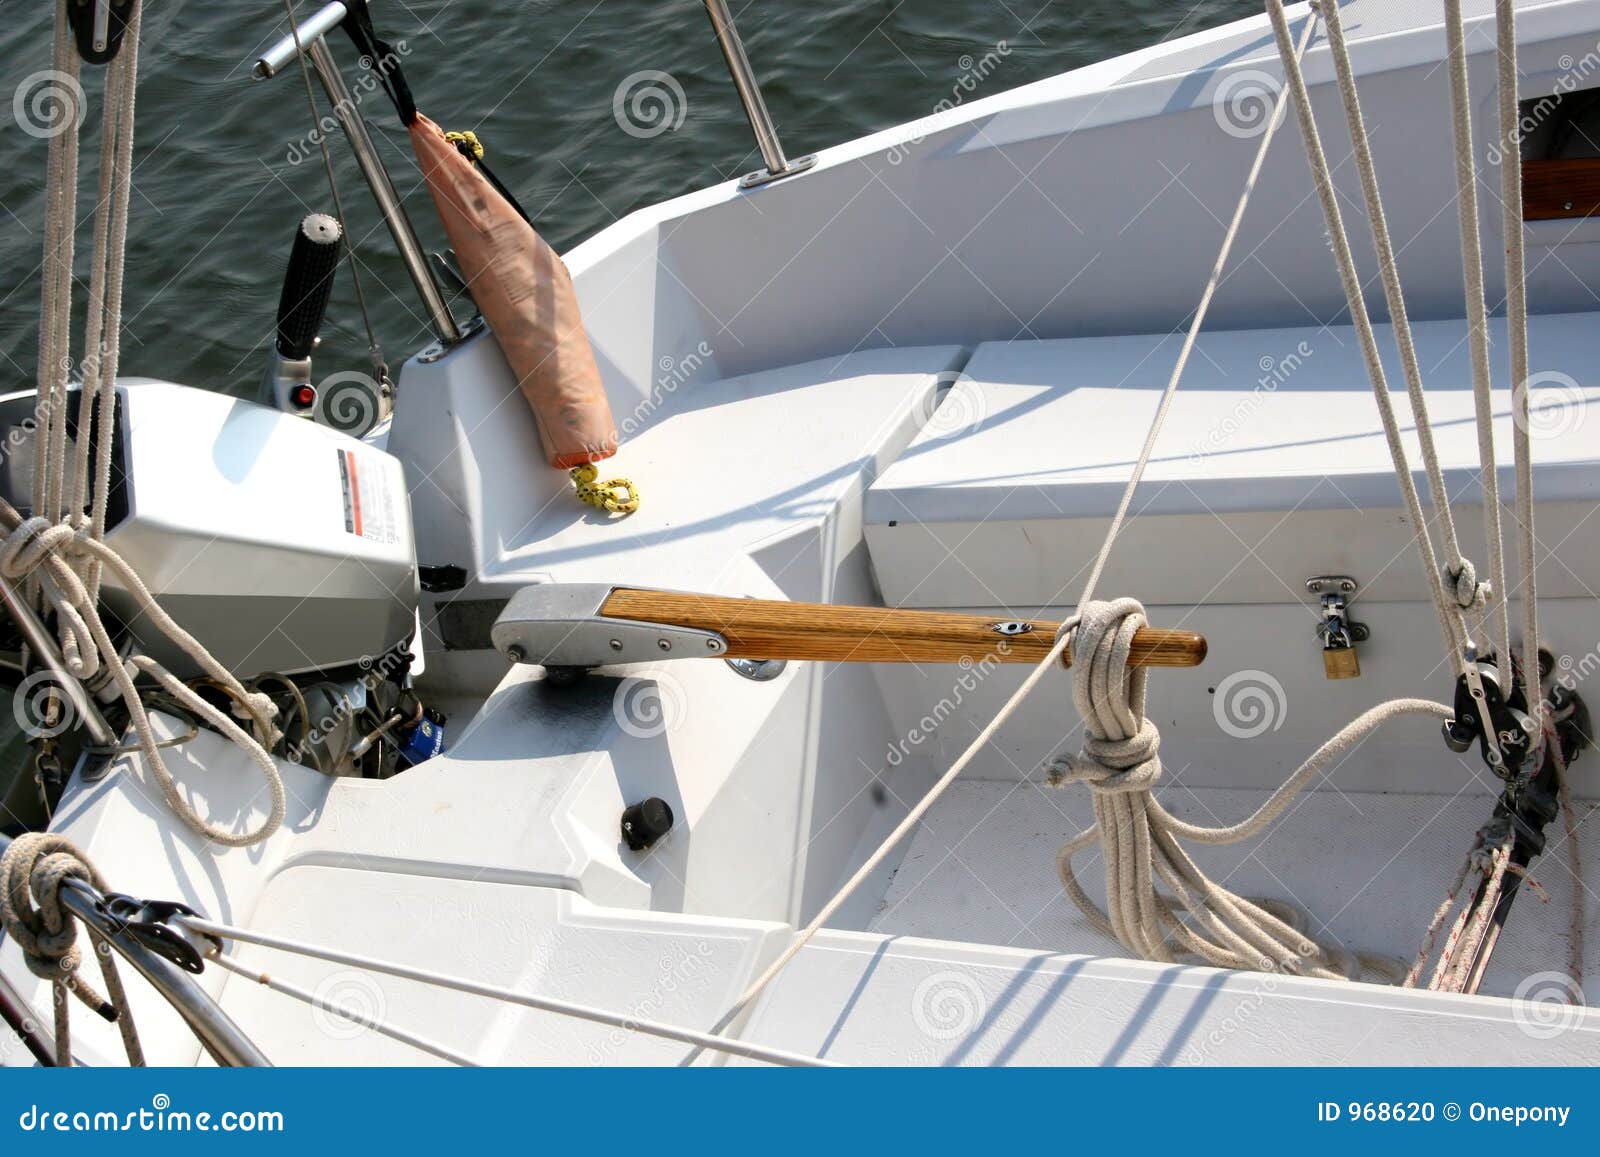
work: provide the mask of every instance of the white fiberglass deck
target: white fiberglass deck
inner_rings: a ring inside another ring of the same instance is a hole
[[[1200,868],[1237,894],[1294,901],[1310,916],[1310,930],[1321,939],[1410,961],[1436,905],[1441,902],[1477,829],[1488,817],[1494,800],[1474,789],[1459,795],[1345,792],[1327,782],[1303,796],[1262,837],[1229,847],[1188,846]],[[1124,955],[1127,950],[1089,926],[1062,887],[1055,870],[1055,853],[1067,837],[1094,821],[1087,791],[1041,787],[1038,782],[957,781],[914,834],[869,929],[897,936],[967,941],[1066,954]],[[1526,977],[1561,969],[1567,959],[1573,887],[1568,846],[1558,822],[1550,828],[1548,849],[1531,867],[1549,899],[1524,886],[1519,893],[1482,985],[1484,994],[1511,996]],[[1236,822],[1263,804],[1269,792],[1186,786],[1181,775],[1167,774],[1157,792],[1164,807],[1187,822],[1214,825]],[[1584,863],[1600,863],[1600,828],[1584,822],[1600,804],[1580,800],[1578,838]],[[1078,878],[1098,901],[1103,895],[1103,860],[1090,848],[1076,859]],[[1585,885],[1585,941],[1600,944],[1600,902]],[[1600,963],[1587,954],[1585,988],[1588,1001],[1600,1000]]]
[[[459,600],[491,604],[530,581],[609,581],[811,600],[976,609],[1009,619],[1073,599],[1167,373],[1255,144],[1220,127],[1210,94],[1258,62],[1259,20],[1014,90],[825,153],[808,176],[745,192],[729,184],[631,215],[568,255],[616,417],[628,436],[614,467],[639,482],[646,505],[632,520],[608,519],[571,501],[569,478],[542,463],[531,417],[488,334],[407,366],[390,442],[413,487],[420,560],[468,572]],[[1014,667],[956,695],[954,668],[798,663],[761,685],[708,661],[606,670],[567,690],[483,647],[429,651],[429,673],[454,716],[447,754],[390,781],[329,780],[290,766],[287,825],[260,849],[217,852],[178,826],[130,755],[99,784],[77,784],[55,820],[126,891],[182,899],[220,919],[704,1029],[851,874],[1023,677]],[[1364,371],[1335,325],[1345,309],[1299,151],[1287,131],[1268,156],[1237,252],[1178,403],[1176,444],[1154,466],[1100,593],[1140,597],[1158,624],[1203,630],[1213,643],[1206,667],[1153,683],[1150,714],[1164,732],[1162,803],[1195,822],[1240,819],[1319,742],[1367,706],[1402,694],[1447,698],[1452,685],[1393,492]],[[1065,675],[1040,690],[839,920],[799,954],[737,1033],[854,1063],[1573,1063],[1597,1056],[1600,1012],[1575,1012],[1569,1032],[1538,1034],[1510,1002],[1138,961],[1088,928],[1061,893],[1053,856],[1091,812],[1087,789],[1044,792],[1028,775],[1074,728]],[[1433,726],[1377,735],[1258,841],[1195,853],[1202,866],[1241,893],[1294,899],[1347,946],[1408,958],[1494,798],[1476,757],[1448,757]],[[1414,317],[1446,320],[1462,312],[1456,223],[1437,198],[1453,170],[1436,26],[1378,36],[1411,7],[1359,2],[1350,9],[1386,192]],[[595,1032],[251,951],[307,988],[372,1000],[400,1023],[484,1060],[680,1060],[683,1051]],[[1584,665],[1597,640],[1594,422],[1537,441],[1543,636]],[[1553,314],[1593,308],[1595,222],[1529,229],[1535,367],[1573,378],[1574,405],[1595,399],[1594,320]],[[1502,994],[1566,966],[1571,883],[1559,822],[1535,871],[1551,898],[1519,895],[1485,988]],[[209,970],[203,981],[286,1062],[418,1058],[318,1024],[311,1011]],[[1359,680],[1325,681],[1304,579],[1334,572],[1361,581],[1355,612],[1372,627]],[[259,817],[259,780],[206,731],[171,757],[186,794],[206,814],[246,824]],[[1459,321],[1418,324],[1453,483],[1471,481]],[[1532,5],[1523,24],[1525,96],[1550,91],[1556,61],[1593,49],[1593,4]],[[1279,719],[1248,743],[1221,729],[1212,694],[1236,674],[1262,675],[1279,693]],[[674,806],[676,828],[646,854],[625,847],[617,823],[624,806],[654,794]],[[199,1050],[145,986],[132,985],[154,1057],[189,1062]],[[7,946],[4,971],[36,1010],[50,999]],[[1321,49],[1307,59],[1319,116],[1337,115]],[[87,1052],[115,1057],[112,1027],[78,1016]],[[1493,55],[1474,38],[1473,92],[1492,84]],[[629,720],[624,692],[643,689],[661,711]],[[965,365],[967,376],[929,420],[927,399]],[[1588,753],[1574,779],[1591,801],[1600,758]],[[1300,501],[1338,475],[1346,501]],[[1483,565],[1475,515],[1464,514],[1465,549]],[[1591,880],[1600,851],[1588,822],[1580,830]],[[1080,878],[1098,894],[1100,863],[1084,855]],[[450,682],[470,661],[484,682]]]
[[[1280,602],[1308,565],[1361,578],[1364,599],[1423,599],[1413,566],[1382,566],[1413,549],[1384,431],[1356,336],[1349,325],[1206,332],[1199,337],[1106,578],[1106,589],[1136,591],[1146,603]],[[940,607],[1003,603],[1022,606],[1071,601],[1074,576],[1102,541],[1184,341],[1181,332],[984,344],[974,350],[936,415],[867,492],[865,532],[884,597],[892,604]],[[1580,531],[1600,496],[1600,441],[1582,413],[1600,400],[1593,350],[1600,314],[1571,312],[1529,319],[1531,424],[1541,539],[1564,560],[1541,574],[1541,597],[1589,597],[1585,576],[1600,572],[1600,538]],[[1484,560],[1472,378],[1463,320],[1415,323],[1414,336],[1440,461],[1469,556]],[[1499,482],[1506,502],[1513,492],[1511,404],[1504,319],[1491,319],[1489,333],[1496,387],[1494,431]],[[1422,454],[1390,326],[1377,325],[1377,337],[1409,461],[1420,478]],[[1182,542],[1185,566],[1152,569],[1147,560],[1172,552]],[[1287,525],[1255,551],[1241,549]]]

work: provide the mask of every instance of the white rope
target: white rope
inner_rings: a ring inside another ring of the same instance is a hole
[[[1446,559],[1444,578],[1448,583],[1447,591],[1460,611],[1485,609],[1490,593],[1485,584],[1478,583],[1473,565],[1462,554],[1452,513],[1450,499],[1439,460],[1420,369],[1397,266],[1397,260],[1382,201],[1368,134],[1337,4],[1327,4],[1326,20],[1330,53],[1353,147],[1353,153],[1377,258],[1381,282],[1411,406],[1433,507],[1438,518]],[[1479,409],[1480,423],[1493,421],[1486,397]],[[1379,362],[1373,385],[1388,395]],[[1480,446],[1486,437],[1492,442],[1492,425],[1479,424]],[[1459,648],[1469,636],[1462,624],[1455,645]],[[1405,463],[1396,461],[1398,471]]]
[[[1182,848],[1182,838],[1210,844],[1233,844],[1261,833],[1324,768],[1339,761],[1384,723],[1409,714],[1449,719],[1452,708],[1423,700],[1395,700],[1367,711],[1326,742],[1251,816],[1229,827],[1205,829],[1170,815],[1152,794],[1161,773],[1158,730],[1144,713],[1147,671],[1127,665],[1133,636],[1146,622],[1142,606],[1134,599],[1087,603],[1061,630],[1074,636],[1073,700],[1086,725],[1083,750],[1056,761],[1054,783],[1086,782],[1092,791],[1097,823],[1066,842],[1056,860],[1065,889],[1094,926],[1145,959],[1171,961],[1187,956],[1223,967],[1278,971],[1333,979],[1359,979],[1365,970],[1398,977],[1400,970],[1381,957],[1353,953],[1312,939],[1276,905],[1244,898],[1211,880]],[[1098,842],[1105,846],[1107,911],[1102,914],[1077,881],[1070,865],[1073,855]],[[1157,878],[1172,890],[1172,899],[1155,890]]]
[[[1517,521],[1522,587],[1523,673],[1528,688],[1528,713],[1533,719],[1530,767],[1539,768],[1544,746],[1544,704],[1539,693],[1539,638],[1536,575],[1536,547],[1529,415],[1526,289],[1521,172],[1521,133],[1514,3],[1510,0],[1496,0],[1499,123],[1502,159],[1500,163],[1503,241],[1505,252],[1506,310],[1511,381],[1513,385],[1513,443],[1516,485],[1515,513]]]
[[[92,411],[96,419],[94,475],[91,487],[88,439],[80,436],[72,499],[74,513],[90,505],[90,532],[96,540],[104,537],[111,486],[112,448],[115,423],[115,383],[120,355],[120,338],[128,216],[130,204],[135,105],[143,4],[137,4],[116,57],[108,70],[102,135],[100,201],[95,220],[90,309],[87,324],[78,430],[89,431]],[[89,562],[87,585],[91,598],[98,598],[102,568],[99,560]]]
[[[1493,426],[1493,403],[1477,190],[1477,166],[1472,134],[1466,51],[1460,0],[1445,0],[1445,19],[1457,180],[1457,199],[1474,400],[1484,524],[1490,564],[1489,596],[1495,605],[1483,614],[1494,619],[1499,631],[1492,634],[1484,623],[1485,637],[1497,640],[1496,654],[1509,658],[1512,653],[1508,593]]]
[[[72,1067],[69,994],[102,1016],[117,1022],[130,1065],[143,1066],[144,1057],[113,951],[91,931],[108,996],[102,998],[81,975],[82,955],[76,941],[77,925],[61,900],[61,891],[70,879],[82,880],[102,893],[109,891],[95,867],[68,839],[50,833],[27,833],[15,838],[0,859],[0,926],[19,949],[30,971],[53,985],[55,1063],[60,1067]]]
[[[60,624],[63,657],[69,671],[81,680],[90,680],[104,667],[109,671],[129,711],[145,765],[154,776],[165,800],[187,827],[210,841],[229,847],[248,846],[266,839],[279,827],[285,813],[285,791],[281,775],[263,743],[271,743],[274,706],[268,695],[248,692],[236,678],[161,608],[134,570],[109,546],[93,538],[87,529],[37,518],[25,519],[0,498],[0,525],[8,534],[0,545],[0,573],[10,578],[30,578],[42,571],[41,587]],[[151,676],[170,694],[244,750],[260,770],[269,795],[269,813],[256,829],[240,834],[202,818],[181,794],[162,757],[161,747],[128,666]],[[137,656],[124,665],[77,566],[92,559],[110,568],[150,622],[207,672],[250,716],[257,734],[253,737],[148,656]]]
[[[1429,986],[1431,990],[1458,993],[1465,992],[1479,957],[1491,916],[1498,905],[1510,857],[1512,839],[1509,834],[1495,845],[1477,850],[1473,853],[1474,867],[1483,882],[1473,901],[1462,909],[1437,963]]]
[[[251,693],[159,607],[140,577],[103,541],[110,490],[116,376],[119,353],[141,11],[139,4],[128,24],[118,53],[108,70],[101,150],[100,201],[96,211],[77,453],[68,484],[66,390],[70,365],[71,287],[77,175],[77,107],[68,107],[66,127],[51,141],[47,174],[44,278],[40,324],[40,365],[32,517],[26,519],[0,499],[0,575],[25,581],[31,602],[54,614],[65,670],[86,683],[107,669],[127,707],[145,762],[169,805],[193,832],[224,846],[246,846],[267,838],[281,823],[285,808],[284,786],[266,746],[273,742],[272,719],[276,710],[269,696]],[[270,795],[268,816],[255,830],[239,834],[203,819],[183,797],[166,766],[129,666],[152,677],[180,702],[246,751],[260,770]],[[97,610],[99,587],[104,569],[111,569],[144,616],[215,680],[252,721],[254,737],[147,656],[138,656],[124,664]],[[55,64],[71,78],[79,72],[75,42],[62,0],[57,9]],[[91,478],[88,447],[91,416],[96,423],[97,449]],[[66,86],[69,105],[80,91],[75,82]]]
[[[568,1001],[535,995],[450,975],[381,960],[184,915],[177,919],[187,927],[214,937],[261,946],[461,992],[492,998],[511,1004],[598,1023],[627,1031],[636,1032],[777,1065],[808,1067],[839,1067],[835,1062]]]
[[[1472,881],[1472,899],[1460,908],[1437,960],[1429,985],[1431,989],[1455,992],[1472,991],[1473,962],[1482,959],[1488,921],[1500,898],[1505,873],[1517,875],[1547,902],[1549,895],[1525,869],[1510,859],[1513,839],[1509,833],[1490,846],[1481,832],[1426,929],[1423,941],[1402,983],[1405,988],[1417,986],[1447,915],[1454,910],[1470,877]],[[1581,854],[1567,768],[1554,721],[1547,719],[1545,727],[1548,756],[1554,763],[1559,806],[1562,813],[1570,861],[1569,869],[1574,881],[1568,933],[1567,971],[1572,980],[1572,995],[1581,1004],[1584,974],[1583,958],[1584,894]]]
[[[67,79],[61,87],[64,120],[52,137],[47,150],[44,244],[38,359],[38,406],[33,491],[37,512],[53,518],[60,517],[61,505],[52,463],[53,431],[56,424],[65,425],[66,391],[70,367],[69,339],[75,231],[82,89],[78,82],[80,64],[67,14],[67,0],[58,0],[56,10],[53,69]]]
[[[1136,489],[1144,474],[1217,289],[1271,144],[1285,117],[1288,93],[1281,91],[1277,94],[1271,116],[1265,128],[1209,277],[1185,336],[1183,344],[1148,430],[1140,453],[1079,600],[1080,607],[1093,599],[1099,581],[1124,522]],[[1316,23],[1316,11],[1310,11],[1307,16],[1299,43],[1293,50],[1297,60],[1303,55],[1313,37]]]
[[[1454,672],[1460,676],[1469,673],[1465,657],[1467,634],[1454,592],[1447,591],[1403,442],[1331,175],[1300,64],[1293,50],[1282,0],[1267,0],[1267,8],[1296,110],[1307,157],[1354,328],[1358,338],[1383,426],[1398,484],[1415,531],[1416,543]],[[1337,4],[1328,4],[1323,14],[1338,75],[1339,86],[1357,148],[1358,168],[1370,169],[1370,152],[1363,152],[1365,137],[1342,36]],[[1383,261],[1385,247],[1379,246],[1386,287],[1394,275],[1392,249]],[[1368,201],[1375,234],[1383,233],[1381,205]],[[1425,405],[1414,414],[1419,434],[1428,427]],[[1363,191],[1376,195],[1375,179],[1363,171]]]
[[[1401,982],[1402,987],[1415,987],[1433,950],[1438,934],[1450,912],[1454,908],[1470,874],[1476,870],[1477,862],[1474,854],[1469,854],[1426,928],[1421,945],[1410,967]]]

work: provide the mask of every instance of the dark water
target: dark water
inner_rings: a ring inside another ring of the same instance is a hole
[[[556,247],[565,249],[633,209],[758,167],[758,159],[700,0],[375,0],[379,33],[404,46],[404,68],[421,108],[447,128],[474,128],[488,145],[491,163]],[[286,30],[284,7],[274,0],[146,0],[123,346],[123,370],[248,394],[259,376],[291,233],[304,211],[332,208],[319,154],[305,142],[311,119],[298,72],[260,83],[248,75],[256,55]],[[735,13],[789,154],[796,155],[928,114],[967,70],[1004,40],[1007,51],[979,90],[984,95],[1259,11],[1256,0],[1205,0],[1191,7],[1148,0],[1086,3],[1063,0],[848,0],[829,4],[748,0]],[[21,130],[10,102],[0,109],[0,389],[24,388],[33,380],[45,141]],[[341,138],[331,143],[375,327],[394,364],[427,340],[417,304]],[[629,75],[648,68],[669,73],[681,88],[686,106],[680,127],[647,139],[624,133],[612,111],[614,94]],[[50,5],[10,4],[0,28],[0,99],[14,97],[27,78],[50,66]],[[426,245],[442,247],[442,232],[416,177],[408,145],[386,100],[375,92],[362,106]],[[361,365],[366,347],[348,272],[342,269],[319,360],[319,373]],[[83,206],[89,208],[98,138],[99,79],[88,71]],[[87,227],[80,234],[80,300],[87,291]],[[334,48],[352,79],[355,53],[340,33]],[[302,16],[317,5],[298,0]]]

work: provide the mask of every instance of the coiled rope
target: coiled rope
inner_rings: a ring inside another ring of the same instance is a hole
[[[1306,934],[1306,921],[1281,902],[1245,899],[1210,879],[1183,848],[1180,839],[1210,844],[1235,844],[1262,832],[1303,788],[1330,765],[1337,763],[1385,722],[1410,714],[1449,719],[1452,708],[1425,700],[1399,699],[1368,710],[1322,745],[1249,818],[1228,827],[1206,828],[1183,822],[1166,811],[1152,793],[1161,775],[1158,729],[1144,714],[1147,670],[1127,665],[1133,634],[1146,623],[1143,607],[1132,598],[1086,604],[1059,631],[1073,642],[1073,701],[1086,726],[1082,750],[1056,760],[1052,767],[1053,783],[1087,783],[1093,795],[1096,823],[1062,846],[1056,861],[1064,887],[1092,925],[1143,958],[1164,962],[1189,958],[1224,967],[1285,972],[1334,979],[1360,979],[1364,972],[1398,981],[1403,967],[1381,956],[1354,953]],[[1105,845],[1107,911],[1098,909],[1074,876],[1072,857],[1096,844]],[[1156,889],[1158,880],[1171,890],[1171,898]]]
[[[281,775],[266,749],[273,741],[273,718],[277,709],[268,695],[247,691],[234,676],[161,608],[135,571],[78,519],[54,524],[42,517],[26,519],[0,498],[0,525],[9,533],[0,545],[0,573],[8,578],[37,580],[42,569],[46,580],[36,582],[57,620],[63,660],[69,672],[85,682],[107,669],[129,711],[141,753],[166,802],[191,831],[213,842],[228,847],[249,846],[265,839],[280,826],[285,812],[285,791]],[[168,694],[242,748],[259,767],[269,795],[269,813],[255,830],[239,833],[206,820],[185,800],[167,767],[130,667],[153,678]],[[200,665],[226,692],[253,727],[254,737],[149,656],[137,655],[123,664],[82,574],[89,562],[108,567],[139,605],[146,619]]]

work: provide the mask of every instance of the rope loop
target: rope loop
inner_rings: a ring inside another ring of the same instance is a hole
[[[94,602],[79,570],[85,552],[84,541],[92,532],[82,515],[56,522],[38,515],[22,521],[0,542],[0,574],[16,582],[32,579],[42,566],[47,569],[52,583],[38,586],[55,613],[63,663],[71,674],[82,680],[92,679],[101,669],[100,654],[83,608],[91,608]]]
[[[1101,794],[1120,794],[1153,790],[1161,775],[1162,765],[1156,754],[1160,737],[1155,725],[1147,719],[1142,721],[1139,733],[1132,738],[1121,740],[1108,740],[1088,735],[1079,754],[1067,756],[1056,764],[1054,782],[1062,784],[1077,782],[1085,783],[1095,792]]]
[[[445,132],[445,139],[464,151],[470,152],[473,159],[481,161],[485,155],[485,148],[475,133],[470,130]]]
[[[1146,672],[1128,665],[1133,636],[1147,622],[1142,605],[1133,598],[1121,598],[1107,602],[1090,601],[1060,631],[1070,634],[1073,656],[1073,697],[1085,725],[1085,741],[1078,755],[1068,756],[1065,780],[1086,782],[1097,792],[1116,794],[1151,790],[1160,777],[1159,732],[1144,715]]]
[[[1463,557],[1444,568],[1446,587],[1450,588],[1457,606],[1464,611],[1480,612],[1487,606],[1492,594],[1492,585],[1486,581],[1479,582],[1474,564],[1469,560]]]
[[[1057,638],[1068,637],[1074,660],[1074,697],[1085,724],[1085,739],[1080,752],[1059,758],[1051,767],[1053,783],[1083,782],[1099,794],[1121,794],[1152,790],[1160,777],[1159,731],[1143,714],[1144,672],[1127,666],[1133,634],[1146,623],[1142,605],[1135,599],[1123,598],[1108,602],[1090,602],[1058,629]]]
[[[53,522],[43,517],[22,518],[10,505],[0,500],[0,528],[11,527],[0,543],[0,573],[18,580],[36,578],[43,568],[50,581],[37,584],[56,617],[64,665],[77,679],[88,680],[106,666],[128,710],[147,766],[169,805],[192,832],[223,847],[247,846],[265,839],[280,826],[287,805],[282,778],[266,748],[276,742],[276,707],[265,693],[248,691],[196,640],[171,619],[126,560],[96,536],[94,527],[81,518]],[[243,750],[259,770],[267,788],[269,813],[256,829],[242,834],[203,819],[183,796],[161,756],[159,744],[135,683],[142,672]],[[81,572],[99,566],[113,573],[153,625],[187,655],[231,698],[234,713],[249,721],[251,735],[147,656],[140,655],[124,666]]]
[[[77,926],[61,900],[61,890],[68,880],[78,879],[103,893],[109,890],[97,870],[68,838],[49,833],[27,833],[15,838],[0,860],[0,927],[18,946],[31,972],[56,986],[55,1015],[56,1064],[65,1067],[72,1063],[68,1006],[64,996],[69,992],[103,1019],[117,1023],[130,1064],[137,1066],[144,1064],[143,1051],[132,1019],[125,989],[108,946],[100,944],[100,967],[109,999],[100,995],[81,975],[82,954],[77,942]]]
[[[102,1002],[83,986],[76,983],[76,971],[81,963],[76,926],[60,902],[60,889],[68,879],[79,879],[98,887],[96,874],[81,858],[74,846],[63,837],[30,832],[16,838],[0,862],[0,920],[8,937],[16,942],[31,973],[43,979],[66,985],[94,1006]]]
[[[590,462],[571,469],[569,473],[574,483],[578,499],[584,503],[614,514],[632,514],[639,509],[641,498],[637,487],[629,478],[619,477],[602,481],[598,480],[598,468]]]
[[[54,522],[42,516],[34,516],[23,521],[0,545],[0,573],[11,580],[22,580],[28,578],[48,556],[61,553],[77,539],[77,532],[65,522]]]
[[[1400,964],[1312,938],[1306,917],[1281,901],[1245,898],[1205,874],[1182,845],[1184,839],[1211,845],[1233,844],[1260,834],[1325,767],[1338,761],[1382,723],[1404,713],[1447,717],[1451,708],[1418,700],[1399,700],[1371,709],[1322,746],[1250,817],[1226,827],[1199,827],[1168,812],[1152,793],[1161,773],[1158,729],[1145,715],[1146,670],[1128,665],[1133,636],[1146,622],[1142,604],[1129,597],[1107,602],[1088,602],[1058,632],[1058,642],[1073,646],[1073,696],[1087,735],[1080,751],[1052,764],[1052,782],[1085,782],[1092,791],[1096,823],[1068,839],[1057,855],[1057,868],[1067,893],[1093,926],[1145,959],[1204,963],[1333,979],[1358,979],[1367,974],[1395,980],[1404,972]],[[1071,860],[1096,843],[1102,846],[1106,870],[1106,908],[1103,912],[1078,881]]]

